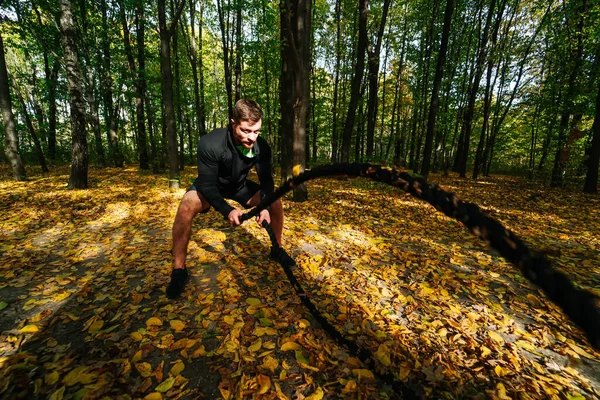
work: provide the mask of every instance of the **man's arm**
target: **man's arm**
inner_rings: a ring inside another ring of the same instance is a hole
[[[209,203],[227,219],[229,214],[234,208],[229,205],[218,190],[218,167],[221,156],[219,152],[204,143],[201,139],[198,145],[198,185],[197,189],[201,192]]]

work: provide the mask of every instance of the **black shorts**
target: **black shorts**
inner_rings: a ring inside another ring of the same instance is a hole
[[[220,190],[221,195],[226,199],[231,199],[237,202],[241,205],[247,209],[252,207],[247,205],[248,201],[261,189],[260,185],[250,180],[245,180],[243,185],[239,188],[231,190]],[[194,190],[200,193],[196,187],[196,181],[186,190],[190,191]],[[210,211],[210,204],[209,207],[201,213],[206,213]]]

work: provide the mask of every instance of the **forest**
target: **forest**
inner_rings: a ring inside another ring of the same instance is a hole
[[[566,1],[495,0],[487,1],[343,1],[243,2],[238,0],[145,2],[129,0],[73,1],[6,1],[3,5],[1,29],[5,72],[1,80],[5,155],[17,180],[25,176],[25,166],[38,165],[44,172],[49,166],[71,163],[70,188],[86,187],[88,165],[100,167],[134,165],[157,174],[168,169],[171,185],[178,185],[179,171],[186,165],[195,165],[195,143],[205,132],[227,124],[233,103],[241,97],[256,99],[265,111],[262,134],[271,145],[283,177],[289,176],[293,164],[305,167],[331,162],[366,161],[408,168],[426,177],[430,171],[453,171],[476,179],[494,172],[538,177],[555,187],[573,179],[582,183],[587,193],[597,191],[599,149],[598,124],[600,76],[599,5],[588,0]]]
[[[600,3],[592,0],[152,0],[0,0],[0,127],[4,137],[0,159],[0,398],[98,399],[395,399],[399,398],[588,399],[600,397],[600,203],[598,188],[600,157]],[[229,125],[236,100],[255,99],[264,111],[261,133],[272,149],[275,181],[281,184],[285,222],[282,246],[298,264],[292,273],[269,258],[272,237],[252,220],[233,228],[215,211],[194,217],[187,259],[190,280],[180,298],[168,299],[165,292],[173,266],[172,230],[179,203],[197,174],[197,144],[209,131]]]

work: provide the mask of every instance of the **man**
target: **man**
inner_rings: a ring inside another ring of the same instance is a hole
[[[166,293],[169,298],[176,298],[181,295],[189,278],[185,263],[187,249],[191,234],[192,220],[196,214],[208,212],[211,206],[221,213],[232,226],[241,226],[242,211],[229,205],[224,199],[231,199],[248,208],[258,205],[261,200],[274,191],[271,163],[271,150],[267,142],[259,136],[262,123],[263,112],[258,104],[251,100],[238,100],[234,106],[233,117],[228,127],[217,129],[202,137],[198,144],[198,176],[181,201],[172,230],[174,262],[170,283],[167,288]],[[266,221],[271,224],[280,247],[284,219],[282,203],[278,199],[267,210],[263,210],[256,219],[259,225]],[[270,257],[281,263],[295,264],[293,260],[285,251],[272,249]],[[254,165],[261,185],[247,179],[247,173]]]

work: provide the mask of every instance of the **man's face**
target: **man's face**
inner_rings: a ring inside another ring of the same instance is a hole
[[[237,123],[233,120],[231,120],[231,125],[232,123],[234,141],[236,145],[241,145],[247,149],[251,149],[256,141],[261,129],[262,119],[256,122],[246,121],[244,120]]]

